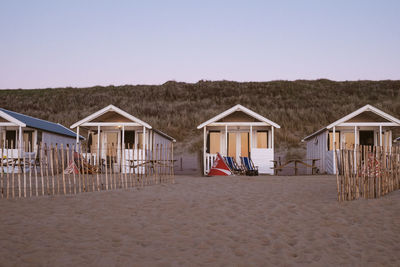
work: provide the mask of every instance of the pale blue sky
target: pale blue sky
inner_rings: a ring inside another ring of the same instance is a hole
[[[170,80],[193,82],[203,79],[209,80],[262,81],[282,79],[290,80],[327,78],[332,80],[387,79],[400,79],[400,1],[353,1],[349,0],[301,1],[102,1],[39,1],[0,0],[0,88],[39,88],[50,87],[137,84],[160,84]]]

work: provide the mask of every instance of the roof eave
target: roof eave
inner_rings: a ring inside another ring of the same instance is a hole
[[[9,121],[16,124],[18,126],[22,127],[26,127],[26,124],[20,121],[14,117],[8,114],[1,110],[0,111],[0,116]]]
[[[258,114],[239,104],[237,104],[231,108],[219,114],[197,126],[197,129],[200,129],[231,114],[236,111],[241,111],[252,117],[264,122],[265,122],[276,128],[282,128],[278,124]]]
[[[173,142],[176,143],[176,139],[161,131],[153,128],[152,130],[157,133],[163,136]]]
[[[364,112],[369,111],[370,111],[392,122],[396,123],[400,125],[400,120],[381,110],[378,109],[368,104],[351,113],[334,122],[330,124],[325,128],[330,129]]]
[[[147,123],[135,117],[115,106],[111,104],[104,108],[92,114],[77,122],[70,126],[71,130],[77,127],[86,122],[93,120],[93,119],[102,115],[109,111],[113,111],[116,112],[121,115],[136,122],[149,129],[152,129],[152,126],[151,126]]]
[[[315,132],[310,135],[307,136],[300,141],[303,142],[304,142],[313,137],[319,134],[324,132],[324,131],[328,130],[327,126],[326,128],[323,128]]]

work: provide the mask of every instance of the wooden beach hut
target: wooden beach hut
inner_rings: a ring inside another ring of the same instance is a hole
[[[144,173],[146,168],[143,163],[151,158],[166,159],[172,150],[175,139],[164,133],[153,128],[147,123],[113,105],[110,105],[102,109],[73,124],[70,129],[76,129],[78,134],[83,131],[87,134],[87,150],[89,153],[84,154],[92,163],[97,165],[97,160],[101,160],[100,164],[107,163],[112,157],[113,161],[112,167],[114,172],[122,171],[124,173],[129,172]],[[141,167],[133,168],[131,167],[141,165]],[[78,138],[75,142],[79,143]],[[157,155],[154,154],[156,150]]]
[[[393,127],[400,127],[400,120],[370,105],[366,105],[361,108],[332,123],[316,132],[304,138],[301,142],[306,142],[307,146],[307,159],[320,159],[316,162],[316,166],[321,173],[336,174],[336,165],[334,155],[334,151],[343,148],[352,149],[354,145],[378,146],[391,147],[393,142],[392,131]]]
[[[74,145],[77,138],[81,138],[73,131],[60,124],[36,118],[2,108],[0,108],[0,137],[1,143],[7,157],[8,158],[14,158],[21,157],[24,152],[37,152],[37,145],[42,144],[46,144],[47,146],[54,145]]]
[[[203,129],[204,141],[203,147],[204,175],[208,173],[215,159],[218,152],[224,156],[230,156],[235,158],[237,162],[240,162],[239,156],[250,157],[253,161],[255,166],[258,166],[259,173],[266,174],[273,174],[274,146],[274,129],[281,127],[274,122],[239,104],[221,113],[201,124],[196,128]]]

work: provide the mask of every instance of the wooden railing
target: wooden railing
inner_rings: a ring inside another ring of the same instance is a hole
[[[207,174],[210,170],[217,156],[217,154],[212,154],[206,153],[205,162],[204,167],[205,165],[205,168],[204,173]]]

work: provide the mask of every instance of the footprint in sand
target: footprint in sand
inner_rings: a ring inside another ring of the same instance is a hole
[[[299,242],[295,239],[291,239],[287,242],[288,244],[288,245],[292,247],[294,246]]]

